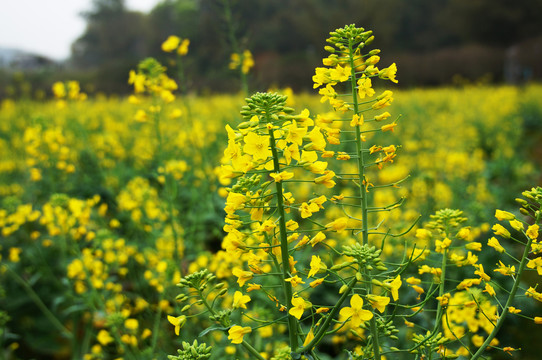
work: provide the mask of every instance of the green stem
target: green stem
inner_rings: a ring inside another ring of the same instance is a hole
[[[29,296],[43,313],[48,320],[66,337],[70,339],[73,338],[73,334],[66,328],[48,308],[37,294],[27,282],[8,266],[6,265],[5,267],[8,271],[14,278],[25,290]]]
[[[356,139],[355,139],[358,162],[358,169],[360,196],[360,203],[362,214],[362,240],[361,245],[365,244],[368,245],[368,236],[369,232],[368,227],[368,195],[364,184],[365,180],[365,169],[366,165],[364,156],[365,152],[361,139],[361,129],[359,124],[356,124],[355,129]],[[358,95],[356,89],[357,84],[354,57],[353,40],[349,38],[349,61],[351,69],[351,75],[350,79],[353,105],[354,109],[354,114],[358,115],[359,110]],[[372,337],[374,359],[380,359],[379,333],[376,324],[375,310],[373,308],[373,316],[370,321],[370,326]],[[369,285],[369,291],[371,290]]]
[[[441,274],[439,288],[439,299],[444,295],[444,289],[446,272],[447,260],[447,255],[448,249],[444,249],[443,257],[441,264]],[[435,335],[441,327],[442,309],[443,310],[441,300],[439,300],[437,306],[436,320],[433,332]]]
[[[351,291],[357,282],[356,276],[354,277],[347,286],[347,288],[329,314],[324,322],[320,327],[314,338],[305,346],[304,346],[297,351],[298,354],[302,354],[310,352],[320,341],[324,336],[335,316],[339,311],[343,303],[349,296]]]
[[[358,170],[360,193],[360,202],[362,213],[362,244],[368,244],[368,208],[367,193],[364,185],[365,175],[364,171],[365,169],[365,162],[363,145],[361,141],[361,132],[360,125],[356,125],[355,129],[356,139],[355,139],[358,162]],[[354,114],[358,115],[359,109],[359,105],[356,87],[356,76],[354,58],[354,52],[351,38],[349,41],[349,61],[351,68],[351,77],[350,79]]]
[[[380,353],[379,334],[376,322],[376,310],[372,308],[371,309],[371,310],[373,314],[372,318],[370,320],[370,329],[372,336],[373,352],[376,360],[380,358]],[[372,283],[370,280],[367,284],[367,293],[372,293]]]
[[[241,81],[242,91],[245,96],[249,95],[248,85],[247,78],[246,74],[242,71],[243,59],[243,54],[241,53],[239,45],[235,36],[235,31],[233,23],[230,4],[228,0],[223,0],[224,8],[224,15],[226,22],[228,30],[228,36],[232,46],[233,52],[239,55],[240,57],[239,72]]]
[[[247,342],[244,339],[241,344],[247,351],[255,357],[260,360],[265,360],[265,358],[261,356],[259,352]],[[215,316],[217,315],[213,308],[208,303],[203,295],[202,291],[198,289],[198,293],[200,298],[201,299],[203,304],[212,315]],[[225,327],[229,326],[230,325],[226,323],[222,321],[221,320],[221,325]]]
[[[289,278],[289,253],[287,237],[287,232],[283,196],[282,182],[275,182],[276,188],[277,209],[279,216],[280,242],[282,265],[282,282],[284,290],[284,301],[288,309],[292,309],[292,295],[293,295],[291,283],[284,280]],[[289,313],[288,316],[288,324],[290,344],[291,349],[295,352],[298,346],[297,329],[297,319]],[[275,140],[273,130],[269,128],[270,146],[272,150],[274,167],[275,172],[280,172],[280,167],[278,153],[275,144]],[[270,122],[270,117],[268,112],[266,112],[266,118],[267,122]]]
[[[532,243],[532,239],[528,236],[526,236],[528,240],[523,253],[521,261],[519,265],[518,272],[512,288],[503,309],[503,312],[499,318],[493,330],[486,339],[475,354],[471,358],[471,360],[474,360],[480,357],[499,331],[502,326],[509,311],[509,307],[511,306],[516,294],[519,287],[521,275],[522,275],[526,265],[528,261],[528,256]],[[537,225],[540,221],[540,216],[538,216],[535,222]]]
[[[160,321],[162,314],[162,308],[158,305],[158,310],[155,316],[153,327],[153,335],[151,343],[151,349],[152,349],[151,353],[154,353],[158,340],[159,333],[160,327]],[[157,303],[159,304],[163,298],[163,293],[161,293],[159,302]]]

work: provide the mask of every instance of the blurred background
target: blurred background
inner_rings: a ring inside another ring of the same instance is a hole
[[[254,55],[256,65],[251,80],[251,88],[261,90],[273,87],[291,86],[296,91],[311,89],[312,68],[318,66],[323,55],[324,39],[331,30],[352,23],[374,30],[376,37],[375,46],[384,49],[383,64],[395,62],[399,65],[399,86],[404,87],[450,85],[476,82],[520,84],[542,78],[542,24],[539,16],[542,12],[542,0],[523,0],[512,3],[507,0],[332,0],[230,0],[233,27],[242,47],[250,49]],[[54,80],[77,79],[88,93],[128,93],[127,74],[142,59],[149,56],[165,61],[160,45],[171,34],[191,39],[190,53],[186,60],[186,69],[189,75],[188,90],[207,93],[228,92],[239,89],[237,75],[227,68],[231,51],[223,0],[101,0],[49,1],[42,4],[31,0],[3,4],[0,46],[0,97],[46,97]]]

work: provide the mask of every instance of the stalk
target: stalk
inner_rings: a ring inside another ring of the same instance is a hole
[[[259,360],[265,360],[265,358],[261,356],[259,352],[247,342],[244,339],[241,344],[250,354]],[[198,289],[198,294],[203,304],[211,314],[215,316],[217,314],[214,310],[209,304],[203,295],[202,291]],[[222,327],[223,326],[228,326],[228,324],[221,322]]]
[[[342,295],[325,320],[318,331],[315,335],[314,339],[305,346],[299,349],[298,353],[302,354],[311,351],[320,341],[324,336],[335,316],[340,310],[341,306],[350,294],[350,292],[353,288],[357,282],[356,276],[348,284],[348,288]]]
[[[361,244],[368,244],[368,205],[367,192],[364,185],[365,177],[365,164],[364,153],[365,153],[361,139],[361,132],[360,125],[356,124],[355,129],[356,139],[355,139],[357,155],[358,155],[358,171],[360,191],[360,203],[362,214],[362,239]],[[358,95],[356,89],[356,73],[355,69],[353,43],[352,38],[350,38],[348,46],[349,52],[349,61],[351,69],[350,83],[351,83],[352,98],[354,110],[354,114],[358,115],[359,111]],[[380,350],[378,329],[376,325],[375,309],[371,309],[373,316],[370,321],[370,326],[373,342],[373,353],[375,359],[381,359]],[[370,284],[367,289],[370,291]]]
[[[356,145],[356,149],[358,156],[358,171],[360,190],[360,204],[362,211],[362,245],[368,243],[368,213],[367,194],[363,183],[365,179],[365,175],[364,171],[365,167],[364,151],[362,142],[361,141],[361,132],[360,125],[356,125],[355,130],[356,137],[355,141]],[[358,115],[359,111],[359,104],[356,89],[356,77],[352,39],[349,39],[349,61],[351,68],[351,77],[350,79],[354,114]]]
[[[499,331],[503,324],[509,312],[509,307],[511,306],[516,294],[519,287],[521,275],[522,275],[528,260],[528,256],[532,242],[533,240],[528,236],[526,236],[528,240],[523,253],[521,261],[519,266],[517,275],[507,300],[504,306],[503,312],[499,318],[493,330],[486,339],[475,354],[472,356],[471,360],[474,360],[480,357]],[[535,221],[537,225],[540,221],[540,214]]]
[[[277,208],[279,215],[280,243],[282,263],[282,280],[285,298],[284,300],[288,310],[292,307],[292,296],[293,294],[291,282],[284,281],[289,277],[289,253],[285,215],[284,207],[282,182],[275,182],[276,188]],[[290,314],[288,314],[288,324],[290,344],[292,351],[296,351],[298,346],[297,329],[298,324],[296,318]],[[280,165],[278,159],[278,153],[275,144],[273,129],[269,129],[268,131],[270,138],[270,146],[272,151],[274,168],[274,172],[280,172]],[[268,123],[271,120],[268,112],[266,110],[266,119]]]
[[[43,302],[39,296],[26,281],[22,278],[14,271],[8,266],[5,267],[13,277],[25,290],[29,296],[50,322],[56,328],[62,333],[62,335],[69,339],[73,339],[73,335],[60,321],[49,309]]]

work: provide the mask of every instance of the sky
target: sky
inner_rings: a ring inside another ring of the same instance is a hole
[[[0,0],[0,48],[7,48],[18,49],[45,56],[57,60],[63,60],[69,57],[71,44],[83,33],[86,25],[80,13],[92,9],[92,0]],[[161,0],[124,0],[128,9],[146,12],[150,11]]]

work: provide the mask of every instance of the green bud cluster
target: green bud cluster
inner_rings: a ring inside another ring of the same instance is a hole
[[[140,73],[144,74],[147,78],[152,79],[156,79],[166,72],[166,68],[159,63],[156,59],[152,58],[146,58],[138,64],[138,69]]]
[[[382,251],[374,246],[370,246],[366,244],[362,244],[356,243],[355,245],[343,247],[343,255],[354,257],[357,263],[369,270],[377,269],[383,271],[387,270],[387,268],[379,257],[380,257]]]
[[[386,321],[382,318],[377,318],[376,321],[377,326],[379,330],[379,334],[382,336],[389,337],[389,338],[394,340],[398,340],[397,333],[398,335],[399,331],[395,326],[393,322],[393,320]],[[371,334],[369,337],[370,338]]]
[[[529,216],[533,216],[536,218],[541,218],[542,196],[542,188],[540,187],[533,188],[530,190],[524,191],[522,194],[525,199],[515,199],[521,205],[520,212],[525,215]]]
[[[228,310],[223,310],[219,311],[214,315],[209,316],[209,318],[211,321],[215,321],[219,323],[229,323],[230,316],[232,312],[232,309],[226,309]]]
[[[120,326],[124,323],[125,319],[125,317],[122,313],[118,312],[114,312],[107,316],[106,322],[106,326],[109,327],[113,327]]]
[[[177,350],[179,355],[176,356],[172,355],[168,355],[168,359],[173,360],[194,360],[207,359],[211,357],[211,353],[212,347],[210,346],[208,347],[205,343],[199,344],[197,340],[194,340],[193,344],[188,344],[190,343],[182,341],[182,349]]]
[[[372,31],[365,31],[365,29],[356,27],[355,24],[352,24],[336,30],[330,33],[330,37],[326,41],[334,46],[326,46],[325,50],[333,54],[338,50],[342,52],[346,51],[350,42],[352,42],[352,48],[355,50],[360,49],[369,44],[373,41]]]
[[[67,208],[69,200],[69,195],[60,193],[56,193],[51,195],[50,200],[51,205],[60,207]]]
[[[290,114],[295,110],[286,106],[287,96],[274,93],[259,93],[259,92],[246,99],[245,98],[247,105],[242,107],[241,114],[245,120],[249,120],[255,115],[259,117],[265,114],[273,114],[277,115],[276,120],[285,120],[287,117],[280,113]],[[247,121],[243,123],[239,124],[239,128],[248,127]]]
[[[14,196],[9,196],[4,198],[1,202],[1,207],[11,213],[16,211],[17,207],[22,204],[22,202],[18,197]]]
[[[204,269],[191,274],[190,274],[185,277],[181,279],[177,286],[182,288],[185,287],[197,289],[203,291],[207,287],[209,282],[211,282],[216,279],[216,276],[208,271],[207,269]]]
[[[439,350],[439,346],[449,342],[449,339],[444,336],[440,332],[437,334],[432,336],[428,333],[427,335],[418,334],[414,334],[412,339],[415,344],[421,344],[415,349],[411,351],[414,353],[436,352]]]
[[[237,182],[233,187],[232,185],[231,191],[237,193],[245,193],[254,187],[259,185],[262,178],[263,177],[259,174],[255,174],[250,177],[240,177],[237,181]]]
[[[447,231],[452,228],[458,227],[459,225],[467,220],[467,218],[462,216],[463,212],[459,210],[453,209],[443,209],[438,211],[433,215],[430,216],[432,221],[427,224],[427,228],[434,229],[440,231]]]
[[[291,351],[290,347],[286,346],[278,350],[277,351],[274,357],[271,358],[271,360],[292,360]]]

